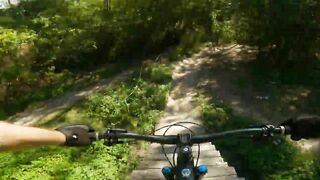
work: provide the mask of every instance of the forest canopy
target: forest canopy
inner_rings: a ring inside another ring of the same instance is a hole
[[[17,5],[13,5],[9,8],[0,10],[0,61],[1,65],[0,70],[0,101],[7,103],[16,99],[14,92],[7,89],[29,89],[40,85],[34,79],[47,79],[48,75],[64,72],[86,71],[107,63],[132,63],[137,59],[159,53],[174,47],[178,47],[183,51],[191,48],[204,41],[210,41],[216,44],[229,43],[237,43],[258,48],[257,60],[273,68],[285,69],[289,67],[312,64],[319,59],[320,39],[320,2],[316,0],[188,0],[70,0],[29,0],[22,1]]]

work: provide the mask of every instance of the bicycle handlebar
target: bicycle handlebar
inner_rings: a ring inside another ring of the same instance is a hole
[[[266,137],[271,136],[274,134],[289,134],[291,130],[289,126],[283,126],[275,127],[271,125],[267,125],[259,128],[251,128],[234,130],[226,131],[218,133],[214,133],[202,135],[198,135],[190,136],[190,144],[196,144],[203,143],[232,136],[246,135],[255,136],[259,136]],[[115,129],[111,129],[105,132],[101,132],[89,133],[90,138],[93,140],[107,140],[111,143],[109,145],[115,144],[119,142],[118,139],[127,139],[142,140],[154,143],[167,144],[177,144],[181,142],[178,135],[168,135],[164,136],[160,135],[142,135],[133,133],[129,133],[125,130]]]

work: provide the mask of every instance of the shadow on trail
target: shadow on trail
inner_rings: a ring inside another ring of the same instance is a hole
[[[233,109],[234,113],[250,119],[255,119],[264,124],[270,123],[277,125],[288,118],[301,114],[316,114],[320,112],[320,91],[318,84],[306,83],[301,83],[295,79],[290,82],[283,80],[291,77],[285,74],[276,76],[272,74],[278,72],[263,72],[263,68],[255,59],[257,51],[253,48],[238,45],[225,48],[207,47],[195,57],[199,59],[201,65],[197,68],[198,78],[195,83],[198,91],[204,94],[208,97],[212,97],[212,102],[222,103]],[[302,147],[313,151],[314,153],[319,154],[320,144],[317,140],[311,141],[299,142]],[[294,74],[294,78],[300,75],[299,79],[303,81],[306,77],[302,74]],[[301,73],[301,71],[296,72]]]
[[[320,98],[320,91],[318,87],[315,87],[298,84],[289,84],[279,81],[274,77],[266,76],[265,72],[261,72],[261,68],[255,60],[256,49],[237,45],[218,51],[217,48],[207,48],[199,55],[203,62],[198,70],[201,75],[197,83],[197,88],[204,93],[214,98],[214,100],[219,101],[231,107],[236,113],[253,118],[257,119],[265,123],[271,123],[278,124],[284,120],[295,115],[305,113],[315,113],[320,112],[320,103],[316,100]]]

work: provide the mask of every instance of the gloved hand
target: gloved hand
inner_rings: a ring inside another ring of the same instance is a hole
[[[320,118],[319,116],[311,115],[301,115],[297,117],[291,118],[287,120],[280,125],[285,126],[289,126],[291,129],[291,139],[297,141],[303,138],[307,139],[312,138],[316,138],[320,137]]]
[[[61,132],[62,133],[66,136],[66,140],[65,145],[70,146],[83,146],[90,145],[92,142],[92,138],[91,140],[88,133],[92,132],[96,132],[95,131],[92,127],[85,125],[67,125],[69,126],[64,126],[57,129],[56,130]]]

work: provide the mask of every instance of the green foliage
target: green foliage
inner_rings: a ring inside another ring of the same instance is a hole
[[[142,70],[142,76],[146,79],[152,82],[157,83],[167,83],[171,81],[172,79],[171,75],[171,71],[172,69],[168,65],[159,63],[155,63],[148,61],[144,63],[144,67]]]
[[[25,79],[22,81],[11,81],[10,86],[6,87],[5,97],[7,97],[2,100],[6,102],[0,103],[0,108],[2,112],[0,110],[0,119],[4,119],[9,116],[21,111],[27,108],[32,108],[37,106],[44,100],[58,96],[59,96],[70,90],[79,88],[93,83],[102,78],[107,78],[111,77],[126,66],[114,65],[105,65],[105,67],[99,69],[93,72],[85,73],[84,72],[78,73],[73,73],[66,70],[56,73],[50,70],[42,74],[41,73],[33,74],[32,78],[27,80]]]
[[[260,51],[259,58],[263,58],[266,54],[265,60],[268,60],[268,63],[287,68],[288,65],[294,64],[293,62],[299,61],[298,62],[315,59],[316,53],[318,53],[319,43],[319,19],[320,15],[319,13],[320,5],[319,1],[282,0],[278,1],[271,0],[263,1],[256,0],[252,1],[242,1],[233,6],[236,8],[235,28],[237,33],[239,32],[238,40],[245,43],[258,46]]]
[[[103,145],[102,142],[97,142],[89,147],[81,148],[48,147],[37,149],[26,150],[17,152],[0,154],[0,179],[74,179],[78,180],[89,179],[97,179],[118,180],[126,179],[127,174],[137,165],[137,159],[134,153],[131,152],[131,146],[125,144],[108,147]],[[95,125],[98,129],[108,127],[128,128],[130,130],[142,133],[147,133],[153,130],[156,121],[159,117],[166,104],[166,100],[170,85],[169,82],[159,84],[148,82],[143,79],[132,79],[104,92],[91,96],[84,104],[83,108],[77,109],[82,112],[75,111],[73,119],[78,119],[77,123],[78,122]],[[66,121],[70,122],[65,116],[62,121],[47,123],[48,126],[58,126]],[[155,79],[145,76],[148,81],[154,81],[160,79]],[[159,64],[160,69],[167,67]],[[160,78],[166,76],[159,73]],[[163,71],[166,75],[169,71]],[[81,112],[82,116],[78,116]],[[157,68],[157,65],[152,68]],[[72,119],[72,123],[75,123]]]
[[[213,2],[213,10],[211,14],[212,22],[212,30],[215,34],[214,35],[214,40],[220,43],[229,43],[235,41],[237,36],[236,35],[236,30],[234,27],[234,20],[233,16],[234,12],[234,7],[232,0],[219,0]]]
[[[33,78],[34,76],[31,70],[31,66],[33,62],[33,54],[34,50],[33,43],[37,36],[36,36],[35,32],[28,30],[18,30],[2,28],[0,27],[0,80],[0,109],[3,103],[5,104],[8,100],[9,95],[11,91],[10,87],[16,82],[21,82],[27,79]],[[0,111],[0,117],[6,114],[3,109]]]
[[[277,137],[265,140],[259,139],[255,141],[251,139],[228,138],[227,140],[218,141],[214,142],[217,148],[222,151],[223,154],[227,161],[236,167],[239,175],[251,179],[318,179],[320,176],[320,165],[319,167],[320,160],[308,153],[301,153],[299,149],[294,145],[288,139],[280,137]],[[204,123],[208,126],[208,129],[212,129],[216,132],[240,128],[246,128],[257,124],[256,121],[234,115],[231,110],[226,107],[212,103],[212,104],[200,97],[200,106]]]
[[[155,123],[153,119],[149,119],[141,118],[149,114],[151,115],[165,106],[166,95],[168,88],[164,86],[149,85],[145,82],[138,81],[138,84],[135,86],[122,85],[115,90],[93,96],[89,98],[88,106],[89,112],[90,117],[92,117],[104,120],[105,124],[109,126],[111,125],[116,126],[123,126],[129,122],[134,123],[138,123],[133,127],[140,126],[144,123],[143,120],[151,121],[151,123]],[[141,107],[142,103],[145,106]]]
[[[25,76],[29,73],[30,69],[30,65],[32,64],[32,59],[22,56],[27,56],[24,53],[25,49],[31,49],[32,44],[36,37],[36,35],[33,31],[23,30],[18,31],[13,29],[6,29],[0,27],[0,61],[1,65],[0,70],[0,80],[3,86],[3,82],[13,80]]]
[[[65,1],[59,0],[55,1],[43,0],[45,1],[36,0],[32,1],[25,1],[15,8],[8,10],[7,14],[11,15],[18,22],[28,22],[14,28],[27,27],[39,34],[35,45],[38,49],[36,67],[46,67],[54,65],[59,69],[68,68],[80,68],[84,69],[97,63],[103,63],[121,58],[145,55],[159,52],[168,46],[175,45],[181,43],[183,48],[188,48],[205,39],[207,34],[211,34],[211,28],[212,21],[210,17],[212,10],[212,0],[185,1],[181,0],[172,2],[166,1],[139,0],[137,1],[129,0],[111,1],[111,10],[103,6],[104,0],[84,1],[75,1],[77,0]]]
[[[32,35],[32,41],[25,41],[26,45],[32,47],[33,55],[30,62],[25,66],[19,61],[19,71],[10,68],[7,72],[14,75],[10,79],[16,79],[16,72],[21,72],[22,67],[29,70],[22,74],[25,78],[13,83],[8,92],[13,92],[3,97],[3,106],[14,110],[5,113],[9,115],[23,109],[33,102],[42,99],[50,98],[52,94],[62,94],[67,88],[56,86],[60,81],[43,81],[34,84],[34,80],[51,79],[47,76],[59,76],[60,72],[68,71],[74,73],[85,70],[91,70],[105,63],[132,63],[132,59],[160,52],[170,46],[180,45],[181,51],[192,47],[205,39],[207,34],[211,34],[211,21],[210,14],[212,9],[211,0],[174,1],[130,0],[111,1],[111,9],[104,6],[104,0],[82,1],[72,0],[68,1],[60,0],[53,1],[49,0],[34,0],[32,1],[23,1],[17,6],[0,12],[0,16],[6,17],[12,23],[4,23],[0,26],[16,31],[18,35],[12,36],[9,30],[0,35],[4,41],[24,42],[25,36],[22,32],[26,32]],[[161,71],[168,71],[163,68],[153,70],[152,75],[156,83],[165,77],[160,77]],[[12,47],[7,45],[0,49],[7,51]],[[16,96],[16,91],[27,96]],[[11,53],[9,58],[14,59],[15,53]],[[10,108],[12,103],[19,108]],[[36,92],[35,95],[29,92]]]
[[[9,16],[4,16],[6,15],[2,16],[1,14],[1,10],[0,13],[0,24],[8,25],[9,24],[14,24],[15,22],[15,20]]]
[[[123,83],[114,89],[89,97],[87,104],[88,113],[91,118],[102,120],[106,126],[125,127],[133,129],[140,127],[139,132],[150,132],[151,128],[155,125],[155,121],[159,115],[160,111],[165,108],[167,95],[170,86],[167,84],[157,84],[140,79],[135,79],[134,81]],[[159,82],[165,82],[169,72],[166,66],[160,64],[157,68],[150,68],[158,72],[157,76],[153,76],[151,72],[149,79]],[[162,77],[166,79],[158,79],[159,77]],[[160,70],[165,69],[165,72]]]
[[[39,65],[47,66],[55,66],[59,69],[64,68],[82,68],[93,63],[92,57],[86,56],[96,50],[97,50],[97,43],[95,37],[101,26],[102,21],[101,12],[102,8],[98,1],[93,1],[96,3],[89,3],[85,1],[81,1],[78,3],[74,1],[64,2],[55,1],[55,3],[51,8],[40,12],[37,16],[32,19],[33,26],[39,35],[39,37],[36,42],[36,45],[41,53],[38,53]]]
[[[267,60],[265,64],[270,64],[281,69],[289,69],[291,73],[306,66],[299,66],[307,64],[312,65],[311,61],[319,58],[319,29],[320,5],[318,1],[314,0],[303,1],[299,0],[268,0],[264,1],[258,0],[247,0],[243,1],[231,0],[186,0],[165,1],[143,0],[125,0],[111,1],[110,6],[106,7],[103,0],[72,0],[68,1],[60,0],[35,0],[21,2],[18,6],[0,12],[3,27],[0,31],[0,49],[1,61],[5,60],[11,63],[3,63],[11,68],[0,68],[1,78],[12,79],[23,77],[18,84],[24,90],[24,84],[29,84],[30,79],[36,78],[41,79],[46,72],[53,68],[53,73],[59,73],[66,69],[73,72],[80,70],[87,70],[109,62],[127,62],[133,58],[139,57],[161,52],[171,46],[179,45],[179,51],[184,52],[205,40],[222,43],[236,42],[259,47],[258,59]],[[32,48],[34,55],[29,62],[17,58],[21,43],[25,43],[28,48]],[[307,79],[317,79],[317,77],[309,74]],[[156,70],[152,76],[158,76]],[[9,99],[18,97],[1,97]],[[299,68],[293,69],[292,65]],[[311,72],[307,70],[301,73]],[[48,87],[53,86],[49,82]],[[7,88],[2,87],[0,91]]]
[[[258,63],[251,65],[248,70],[251,74],[251,75],[254,79],[253,84],[256,86],[263,86],[267,84],[269,82],[274,82],[281,85],[300,86],[309,87],[313,87],[317,90],[320,86],[320,83],[318,79],[320,76],[319,66],[320,67],[319,61],[316,62],[311,62],[307,64],[300,64],[304,62],[296,64],[300,66],[286,68],[288,69],[283,70],[280,68],[269,68]]]
[[[212,127],[214,131],[215,131],[219,130],[221,125],[225,123],[228,119],[228,115],[227,114],[223,108],[212,104],[205,103],[205,102],[203,99],[201,103],[202,118],[206,123],[208,126]]]
[[[50,147],[39,149],[28,150],[11,153],[4,153],[0,154],[0,160],[1,164],[0,175],[1,179],[80,179],[120,179],[124,179],[128,171],[135,166],[137,161],[133,158],[130,152],[131,148],[127,145],[119,145],[111,147],[107,147],[99,142],[88,148],[70,148]]]

